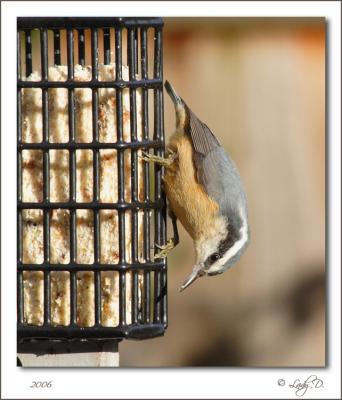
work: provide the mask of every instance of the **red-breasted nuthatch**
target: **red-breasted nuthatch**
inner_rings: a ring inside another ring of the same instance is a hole
[[[171,137],[168,146],[168,158],[144,154],[143,159],[149,162],[155,162],[165,167],[164,183],[174,230],[174,239],[169,240],[166,246],[156,246],[162,250],[154,258],[166,257],[167,253],[179,242],[176,221],[178,219],[193,239],[196,256],[196,262],[192,272],[179,290],[183,290],[201,276],[211,276],[222,273],[239,260],[249,243],[249,229],[247,211],[247,200],[240,176],[234,163],[225,151],[218,140],[205,123],[199,120],[173,88],[167,80],[165,87],[175,106],[176,118],[176,130]]]

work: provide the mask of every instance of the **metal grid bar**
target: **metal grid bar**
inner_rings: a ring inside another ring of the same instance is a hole
[[[50,330],[49,331],[49,338],[58,338],[73,339],[77,338],[94,339],[120,338],[143,339],[153,338],[154,337],[163,335],[165,330],[164,326],[161,324],[149,324],[147,325],[132,325],[113,327],[82,327],[82,329],[74,325],[66,326],[57,326]],[[43,326],[31,326],[27,325],[21,326],[19,325],[18,329],[19,329],[22,337],[38,337],[42,338],[46,337],[46,328]]]
[[[166,326],[166,313],[165,288],[166,260],[152,262],[150,256],[150,211],[155,210],[155,240],[159,243],[165,243],[165,199],[161,190],[161,168],[155,167],[155,200],[150,200],[149,165],[144,163],[142,167],[144,181],[143,200],[139,195],[137,154],[140,149],[154,149],[155,154],[163,155],[162,64],[162,20],[154,18],[94,18],[48,18],[43,20],[39,18],[18,18],[19,33],[17,38],[18,52],[18,197],[18,337],[101,338],[147,338],[162,335]],[[22,218],[21,211],[27,209],[43,209],[44,264],[24,264],[22,258]],[[21,92],[22,88],[38,88],[42,90],[43,139],[41,143],[23,143],[21,135]],[[44,326],[29,326],[24,322],[23,275],[24,271],[42,271],[44,275]],[[39,150],[43,152],[43,201],[35,202],[22,202],[21,150]],[[70,264],[50,264],[50,211],[58,208],[70,210]],[[48,88],[67,88],[68,94],[69,141],[65,143],[49,143],[49,117]],[[50,271],[65,271],[70,273],[70,326],[51,326]],[[69,150],[69,200],[65,202],[49,202],[49,153],[51,149]],[[119,264],[100,264],[100,221],[99,214],[102,209],[117,209],[119,228]],[[101,271],[119,271],[119,325],[115,327],[101,327]],[[100,149],[115,149],[117,153],[118,177],[118,203],[101,203],[99,197]],[[100,143],[98,122],[99,102],[98,88],[114,88],[116,93],[117,143]],[[94,272],[95,304],[95,325],[91,327],[80,327],[77,323],[77,272]],[[93,139],[91,143],[77,143],[76,132],[74,89],[83,87],[92,89]],[[77,257],[76,211],[80,209],[92,210],[94,217],[94,262],[90,264],[78,264]],[[76,150],[93,150],[93,200],[88,203],[76,202]],[[40,28],[41,62],[41,82],[30,82],[21,80],[20,30],[24,30],[25,46],[26,76],[32,74],[32,57],[31,30]],[[66,29],[68,78],[66,82],[52,82],[48,80],[48,52],[47,29],[53,30],[53,44],[54,64],[61,65],[61,29]],[[84,29],[91,29],[91,51],[92,79],[88,82],[74,82],[74,28],[78,33],[78,63],[85,65],[85,40]],[[98,81],[98,27],[103,31],[103,51],[105,64],[111,63],[110,50],[110,28],[114,28],[116,75],[115,81]],[[126,87],[129,91],[131,136],[129,141],[123,141],[123,91]],[[155,27],[154,62],[154,79],[148,79],[148,48],[147,31],[148,27]],[[122,29],[127,29],[127,55],[129,71],[129,80],[124,82],[122,75]],[[148,89],[154,90],[154,138],[149,139],[148,108]],[[132,320],[128,324],[126,318],[126,275],[129,270],[132,274],[131,311]],[[131,260],[127,263],[125,214],[131,212],[132,235],[131,239],[132,247]],[[138,252],[138,211],[143,212],[143,223],[144,241],[142,249],[145,262],[140,263]],[[131,199],[125,199],[125,158],[131,154]],[[143,140],[137,139],[137,89],[141,90]],[[141,294],[141,309],[139,305],[139,276],[143,276],[143,288]],[[154,276],[154,288],[151,287],[151,271]],[[154,298],[153,316],[150,307],[150,302]],[[141,63],[138,62],[139,44]],[[136,77],[140,67],[140,76]]]
[[[163,49],[162,44],[163,42],[162,29],[156,29],[155,40],[155,78],[163,80]],[[161,322],[167,327],[167,278],[166,269],[159,273],[160,274],[161,284],[161,290],[158,295],[158,301],[160,298],[161,304]],[[157,99],[156,112],[158,121],[157,124],[158,132],[157,137],[164,142],[164,116],[163,112],[164,108],[163,99],[163,89],[159,88],[157,91]],[[161,237],[161,241],[165,240],[167,227],[166,226],[166,212],[165,208],[160,211],[161,224],[159,228],[159,234]],[[160,185],[158,188],[158,199],[166,203],[166,197],[160,181]],[[162,180],[163,169],[159,172],[158,179]],[[159,150],[161,155],[164,155],[164,150],[163,148]]]
[[[103,30],[103,40],[104,60],[104,64],[110,64],[110,29],[106,28],[104,29]]]
[[[129,203],[127,202],[109,203],[105,203],[89,202],[85,203],[77,202],[56,202],[52,203],[44,202],[40,203],[28,202],[18,202],[18,209],[47,209],[51,208],[51,204],[53,204],[53,208],[66,208],[71,210],[80,209],[95,209],[93,210],[108,209],[124,210],[135,209],[156,209],[161,207],[165,202],[161,199],[153,202],[144,203],[140,202]]]
[[[155,273],[154,290],[154,322],[162,322],[164,318],[164,314],[166,309],[166,305],[164,301],[164,296],[162,296],[162,290],[166,290],[163,274],[159,271]],[[163,125],[162,114],[160,110],[162,106],[163,92],[159,89],[154,89],[154,139],[163,139]],[[162,39],[161,34],[161,30],[155,28],[154,42],[155,44],[154,51],[155,55],[154,72],[154,78],[162,79],[162,60],[161,45]],[[166,224],[165,217],[161,210],[155,210],[155,239],[158,244],[164,244]],[[163,199],[162,184],[163,167],[156,165],[155,168],[155,200],[159,201]],[[164,149],[156,149],[155,154],[159,156],[164,156]]]
[[[17,302],[18,314],[18,320],[19,324],[23,324],[24,322],[24,304],[23,297],[24,299],[23,286],[23,273],[20,271],[18,271],[17,276],[17,292],[18,298]]]
[[[42,82],[46,82],[48,79],[48,58],[47,29],[40,29],[41,49],[41,68]],[[50,260],[50,210],[43,210],[43,232],[44,254],[44,263],[48,264]],[[44,269],[44,325],[50,324],[51,315],[50,314],[51,308],[50,277],[50,272]],[[49,141],[48,110],[48,89],[44,88],[42,91],[42,123],[43,143],[47,143]],[[49,202],[49,190],[50,186],[49,177],[49,151],[45,149],[43,152],[43,202]]]
[[[140,40],[141,46],[141,75],[143,80],[148,78],[148,52],[147,29],[146,27],[142,27],[140,32],[141,36]],[[146,324],[150,322],[150,293],[151,287],[150,285],[151,273],[145,269],[144,273],[143,308],[144,313],[143,316],[143,320]],[[149,140],[148,99],[148,89],[144,88],[142,90],[142,100],[143,140]],[[150,224],[149,211],[145,209],[144,214],[144,258],[146,261],[150,261]],[[149,164],[145,163],[143,167],[144,169],[144,197],[146,201],[150,201],[150,188],[149,181],[150,171]]]
[[[129,26],[138,27],[163,27],[163,19],[158,17],[121,17],[117,18],[109,17],[51,17],[32,17],[28,18],[22,17],[17,18],[17,24],[19,29],[33,29],[38,27],[52,29],[66,29],[71,27],[80,28],[87,28],[91,27],[96,28],[109,28],[113,27],[117,28],[121,28]]]
[[[21,88],[87,88],[91,87],[96,88],[114,88],[118,89],[131,88],[162,88],[162,81],[159,79],[151,79],[131,81],[124,81],[121,77],[113,81],[103,81],[91,80],[86,82],[82,81],[72,81],[73,78],[69,78],[65,81],[34,82],[36,81],[22,81],[17,84]]]
[[[72,325],[76,325],[77,321],[77,278],[76,271],[70,271],[70,321]],[[75,204],[76,200],[76,158],[75,149],[69,149],[69,174],[70,180],[69,191],[70,189],[69,199],[71,203]],[[76,213],[75,209],[70,209],[70,260],[73,264],[77,262],[77,248],[76,225]],[[69,139],[69,143],[75,144],[75,129],[74,98],[74,91],[72,87],[68,92]],[[67,56],[68,78],[69,80],[73,80],[74,76],[74,61],[73,30],[69,28],[67,31]]]
[[[137,55],[136,42],[136,29],[128,28],[128,43],[127,50],[129,73],[129,80],[133,82],[136,78]],[[131,198],[132,202],[138,201],[138,164],[137,151],[134,149],[131,150]],[[131,141],[137,141],[137,124],[136,101],[136,89],[132,88],[130,90],[130,117]],[[136,209],[132,209],[131,213],[132,229],[132,261],[137,263],[138,257],[138,212]],[[132,315],[132,323],[137,323],[138,317],[138,275],[136,271],[133,271],[133,278],[131,311]]]
[[[126,323],[126,300],[125,296],[126,290],[126,277],[125,272],[121,271],[119,273],[119,324],[124,326]],[[118,202],[122,204],[125,200],[124,195],[124,184],[125,180],[124,171],[124,152],[121,148],[117,150],[118,186]],[[122,32],[120,28],[115,28],[115,48],[116,70],[116,80],[122,80]],[[125,246],[125,211],[121,210],[118,210],[119,234],[119,263],[126,263]],[[117,131],[117,140],[123,142],[123,119],[122,88],[116,88],[116,109]]]
[[[159,139],[155,140],[150,140],[146,139],[141,141],[131,142],[102,143],[24,143],[26,144],[20,143],[18,145],[18,149],[20,150],[24,148],[27,149],[35,149],[39,150],[52,149],[64,149],[68,150],[83,149],[119,149],[126,150],[124,149],[155,148],[160,148],[163,144],[162,140]]]
[[[86,65],[85,64],[85,36],[84,29],[79,29],[78,32],[78,54],[79,64],[82,66]]]
[[[138,45],[139,37],[138,28],[134,28],[134,52],[136,56],[134,61],[135,63],[135,69],[137,75],[139,71],[138,53]]]
[[[59,264],[50,264],[42,266],[41,264],[25,264],[21,262],[18,262],[18,271],[39,271],[43,270],[52,271],[92,271],[95,269],[101,271],[120,271],[137,270],[142,268],[145,270],[160,270],[164,269],[165,265],[163,261],[158,262],[148,262],[143,264],[137,263],[130,263],[108,264],[95,263],[93,264],[81,264],[73,262],[67,264],[63,264],[63,267]]]
[[[54,64],[56,65],[60,65],[61,63],[61,58],[60,39],[60,33],[59,29],[55,29],[54,31],[53,29],[54,43]]]
[[[91,50],[92,76],[93,80],[98,80],[98,29],[92,28],[91,33]],[[100,271],[96,270],[94,279],[95,301],[95,325],[99,325],[101,322],[101,278]],[[93,210],[94,224],[94,263],[100,263],[100,230],[99,209]],[[98,203],[99,199],[99,150],[95,149],[93,152],[93,201]],[[93,133],[93,143],[97,143],[99,141],[98,118],[98,89],[92,89],[92,103],[93,127],[92,125]]]
[[[17,47],[18,51],[17,58],[17,81],[21,80],[21,64],[22,60],[21,55],[21,32],[19,31],[17,31]],[[18,134],[22,134],[21,133],[18,128]],[[19,112],[20,114],[20,109]]]
[[[26,72],[26,76],[29,76],[32,72],[32,49],[31,36],[31,32],[30,30],[26,30],[25,33],[25,53],[26,59],[25,57]]]
[[[24,320],[24,304],[23,281],[23,272],[18,270],[17,275],[17,298],[18,320],[19,324],[23,324]],[[18,262],[22,262],[22,214],[20,210],[17,214],[17,258]],[[17,152],[17,201],[22,201],[22,157],[21,152]],[[22,139],[22,131],[21,108],[21,91],[18,87],[17,92],[17,110],[18,114],[17,123],[17,139],[20,143]],[[21,33],[19,30],[17,33],[17,47],[18,51],[17,64],[17,80],[20,80],[22,76],[21,65]]]

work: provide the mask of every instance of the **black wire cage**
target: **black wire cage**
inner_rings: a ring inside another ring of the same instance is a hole
[[[152,152],[157,155],[164,155],[162,31],[164,21],[160,18],[77,18],[34,18],[17,19],[17,135],[17,196],[17,293],[18,341],[31,338],[86,339],[101,339],[116,338],[143,339],[163,335],[167,325],[167,259],[154,260],[152,254],[153,243],[166,244],[166,207],[162,184],[162,168],[139,161],[139,151]],[[23,213],[34,210],[41,211],[42,259],[35,262],[25,260],[24,226]],[[41,94],[41,139],[27,141],[23,136],[23,106],[34,112],[34,107],[24,104],[23,92],[28,89],[38,89]],[[50,199],[51,170],[51,155],[53,151],[67,151],[68,197],[64,202]],[[51,140],[50,91],[64,89],[67,94],[66,116],[68,123],[66,141]],[[103,262],[101,256],[101,242],[112,238],[101,238],[101,211],[115,210],[118,222],[117,235],[118,248],[117,263]],[[69,254],[67,262],[60,263],[53,260],[51,254],[55,239],[51,233],[52,215],[57,210],[67,211],[69,229],[68,240]],[[41,197],[34,201],[25,199],[24,164],[23,153],[35,151],[41,155],[41,166],[38,172],[42,176]],[[99,135],[101,110],[99,92],[103,89],[113,89],[115,102],[116,141],[102,141]],[[115,158],[117,201],[102,201],[100,191],[101,151],[116,150]],[[52,276],[57,272],[68,273],[67,323],[61,324],[52,319]],[[78,308],[83,300],[78,298],[78,273],[92,273],[94,321],[85,327],[78,321]],[[103,293],[102,276],[109,272],[117,273],[117,324],[113,326],[103,325]],[[87,263],[78,261],[77,214],[80,209],[92,212],[91,230],[93,237],[89,244],[93,249],[93,260]],[[33,323],[25,315],[27,297],[24,274],[41,273],[41,298],[35,298],[36,303],[41,301],[42,316],[40,323]],[[86,150],[92,153],[92,196],[87,202],[78,199],[77,152]],[[90,104],[91,112],[91,139],[87,142],[77,140],[78,122],[76,92],[81,89],[91,90]],[[63,65],[66,70],[66,80],[51,80],[49,74],[50,67]],[[100,66],[112,64],[116,76],[105,79],[99,76]],[[89,81],[76,79],[75,66],[88,67],[90,75]],[[129,124],[129,140],[124,135],[124,125],[128,114]],[[39,79],[29,79],[37,68],[40,72]],[[138,135],[138,112],[141,116],[141,136]],[[130,157],[128,171],[125,156],[128,152]],[[123,68],[128,69],[128,76],[124,77]],[[126,245],[128,238],[130,242],[129,253]],[[128,113],[124,106],[126,99],[128,103]],[[129,198],[125,192],[130,185]],[[143,243],[139,235],[142,228]]]

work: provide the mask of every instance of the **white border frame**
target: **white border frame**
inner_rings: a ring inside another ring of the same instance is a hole
[[[335,399],[341,397],[341,255],[340,251],[341,235],[341,128],[340,119],[341,99],[341,4],[337,1],[297,1],[276,2],[272,1],[226,2],[109,2],[55,2],[53,1],[2,2],[1,34],[2,42],[2,85],[1,89],[2,111],[1,127],[2,141],[1,157],[2,167],[2,212],[2,241],[2,280],[1,284],[2,326],[2,352],[1,356],[2,376],[2,398],[8,399],[49,398],[95,399],[132,398],[238,398],[266,399],[298,398],[291,388],[278,386],[278,379],[282,378],[289,382],[297,378],[303,380],[314,373],[324,381],[324,388],[308,391],[303,398]],[[326,17],[329,25],[327,41],[328,110],[327,121],[329,140],[328,158],[330,190],[328,195],[329,219],[327,236],[329,240],[328,306],[329,314],[327,330],[328,367],[323,369],[236,368],[123,369],[22,369],[16,367],[16,300],[13,294],[16,290],[16,274],[12,272],[16,264],[16,152],[16,71],[16,16],[69,16],[103,16],[107,15],[130,16],[251,16],[255,17],[262,16],[312,16]],[[53,380],[53,387],[49,389],[29,389],[32,380]]]

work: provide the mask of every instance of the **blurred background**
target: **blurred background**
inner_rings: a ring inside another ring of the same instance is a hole
[[[164,37],[164,78],[169,80],[195,113],[212,129],[238,166],[248,194],[251,231],[251,242],[249,248],[238,264],[221,276],[200,279],[186,291],[178,294],[178,287],[192,270],[194,255],[191,239],[180,226],[181,243],[168,257],[168,282],[169,326],[164,337],[143,342],[125,341],[120,343],[120,366],[151,366],[155,367],[198,366],[325,366],[325,354],[325,19],[318,18],[165,18]],[[165,93],[165,129],[167,139],[172,133],[176,122],[171,101]]]

